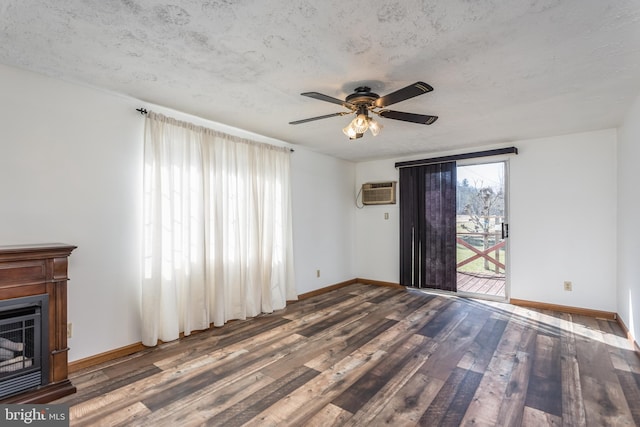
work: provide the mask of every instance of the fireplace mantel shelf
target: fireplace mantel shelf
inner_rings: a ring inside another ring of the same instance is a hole
[[[45,244],[0,246],[0,300],[47,294],[49,303],[48,330],[49,344],[47,349],[49,361],[49,383],[0,400],[3,403],[46,403],[75,392],[75,388],[68,379],[68,353],[66,329],[67,319],[67,283],[68,257],[77,246],[58,243]]]

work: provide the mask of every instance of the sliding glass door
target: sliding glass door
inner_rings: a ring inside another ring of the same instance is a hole
[[[461,164],[436,158],[433,163],[411,164],[396,164],[400,169],[400,283],[405,286],[449,291],[501,300],[507,299],[507,239],[509,231],[507,217],[507,161],[494,161],[489,163]],[[497,153],[488,152],[491,156]]]
[[[461,293],[477,294],[502,299],[506,298],[506,280],[508,223],[507,218],[506,182],[507,174],[506,161],[489,163],[457,166],[456,209],[456,259],[457,291]]]

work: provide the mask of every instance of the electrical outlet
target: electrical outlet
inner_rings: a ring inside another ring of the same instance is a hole
[[[567,291],[572,291],[572,282],[570,281],[564,281],[564,290]]]
[[[73,328],[72,323],[68,323],[67,326],[67,339],[72,338],[73,332]]]
[[[320,276],[320,271],[319,269],[316,271],[316,275],[318,279]]]
[[[387,220],[389,219],[389,213],[384,213],[384,219]]]

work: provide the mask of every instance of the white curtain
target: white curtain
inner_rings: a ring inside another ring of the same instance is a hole
[[[212,324],[219,326],[232,319],[242,319],[284,308],[287,300],[297,299],[293,276],[290,193],[290,155],[288,149],[246,140],[149,112],[145,121],[144,186],[144,215],[142,301],[143,345],[154,346],[158,340],[169,341],[179,337],[180,332],[189,335],[192,331],[206,329]]]

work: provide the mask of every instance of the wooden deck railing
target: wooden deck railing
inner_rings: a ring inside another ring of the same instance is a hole
[[[481,236],[484,238],[488,236],[494,236],[496,241],[501,234],[491,233],[459,233],[456,237],[456,242],[475,253],[474,255],[458,263],[457,264],[457,269],[477,259],[482,258],[494,264],[498,268],[505,269],[505,265],[499,259],[499,250],[505,246],[505,240],[500,241],[492,246],[484,250],[480,250],[463,240],[459,235],[468,235]],[[490,256],[492,252],[495,252],[495,257]]]

